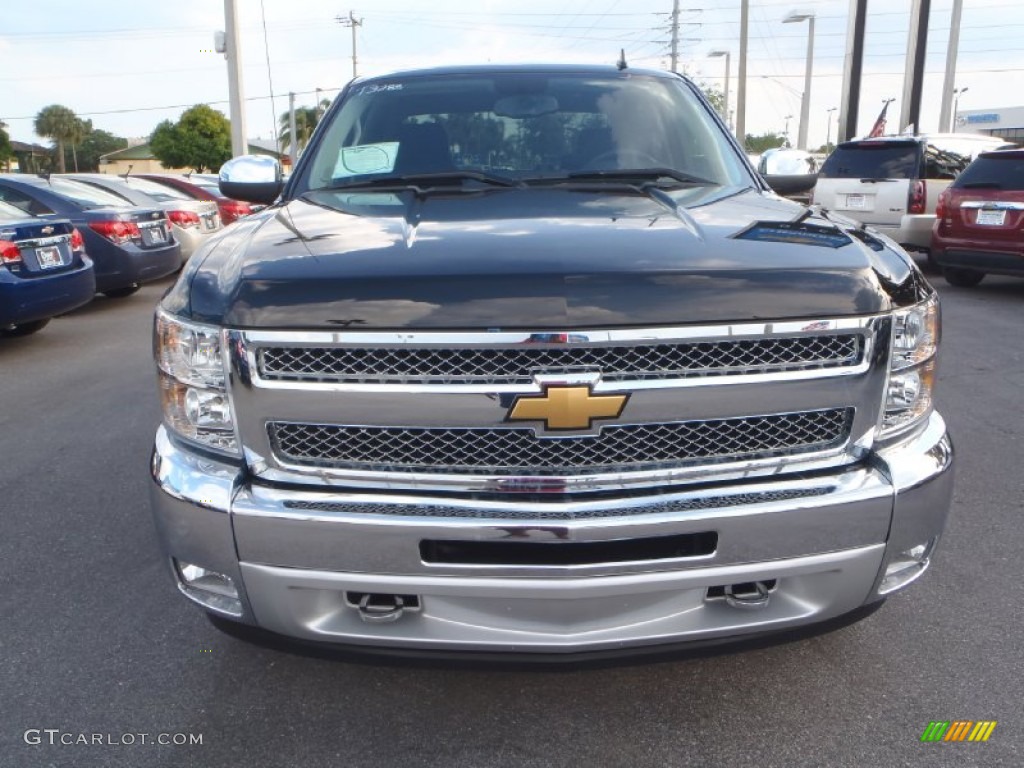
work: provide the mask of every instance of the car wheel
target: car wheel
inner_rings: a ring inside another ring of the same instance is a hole
[[[976,270],[959,268],[950,268],[948,267],[943,270],[944,279],[950,284],[957,287],[963,287],[967,288],[976,286],[983,280],[985,273]]]
[[[0,336],[7,337],[17,337],[26,336],[38,332],[50,322],[49,318],[26,323],[18,324],[6,329],[0,329]]]
[[[107,290],[102,293],[109,298],[125,298],[137,292],[140,288],[140,286],[136,284],[116,289]]]

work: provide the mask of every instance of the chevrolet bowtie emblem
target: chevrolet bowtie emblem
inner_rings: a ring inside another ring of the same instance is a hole
[[[581,430],[590,429],[595,419],[617,418],[622,412],[630,395],[593,395],[590,386],[547,386],[541,396],[521,396],[516,399],[506,418],[509,421],[544,421],[546,430]]]

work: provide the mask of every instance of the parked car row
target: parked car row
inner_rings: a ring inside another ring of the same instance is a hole
[[[97,291],[113,299],[132,295],[142,284],[176,272],[206,238],[218,233],[224,225],[252,212],[251,206],[207,190],[211,183],[207,177],[149,176],[145,177],[84,174],[46,175],[0,174],[0,336],[26,335],[42,329],[51,318],[88,303]]]
[[[884,233],[908,250],[930,255],[936,205],[940,195],[967,167],[979,153],[1014,146],[998,138],[966,134],[933,134],[912,136],[888,136],[844,142],[838,145],[822,164],[811,201],[866,224]]]
[[[924,254],[953,286],[974,286],[990,273],[1024,276],[1024,151],[996,137],[959,134],[938,134],[911,136],[887,136],[840,143],[814,174],[813,161],[807,153],[786,148],[767,152],[759,159],[758,169],[777,193],[797,199],[806,187],[813,187],[811,202],[865,224],[892,238],[906,249]]]

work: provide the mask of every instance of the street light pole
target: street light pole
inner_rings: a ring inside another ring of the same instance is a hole
[[[826,138],[825,149],[826,147],[826,152],[830,152],[831,136],[831,131],[832,113],[838,109],[835,107],[826,110],[828,117]]]
[[[789,123],[793,116],[794,115],[788,115],[784,118],[785,120],[785,126],[784,133],[787,146],[790,146],[789,133]]]
[[[954,101],[951,132],[957,133],[958,123],[957,119],[959,99],[961,94],[969,90],[967,86],[962,88],[953,88]]]
[[[796,23],[804,21],[808,21],[808,39],[806,61],[804,90],[801,101],[801,110],[797,145],[799,149],[807,149],[809,122],[810,96],[813,66],[815,23],[815,15],[811,13],[803,13],[793,12],[784,18],[783,23]]]
[[[232,156],[237,157],[247,153],[247,143],[239,32],[236,0],[224,0],[225,16],[225,53],[227,61],[228,75]]]
[[[745,147],[746,141],[746,93],[749,5],[749,0],[740,0],[740,34],[736,116],[735,133],[741,145]]]
[[[730,63],[731,55],[729,51],[725,50],[717,50],[709,53],[708,57],[725,57],[725,72],[724,93],[723,116],[729,124],[730,129],[732,129],[731,121],[729,116],[730,112],[730,103],[729,99],[730,91]]]

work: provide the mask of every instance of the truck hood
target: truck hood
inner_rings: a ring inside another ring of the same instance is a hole
[[[636,327],[870,314],[885,311],[916,274],[905,255],[851,223],[831,220],[788,201],[753,190],[698,188],[670,192],[609,187],[553,187],[417,193],[412,192],[320,191],[310,193],[230,227],[191,265],[164,305],[203,321],[240,328],[479,329]]]

